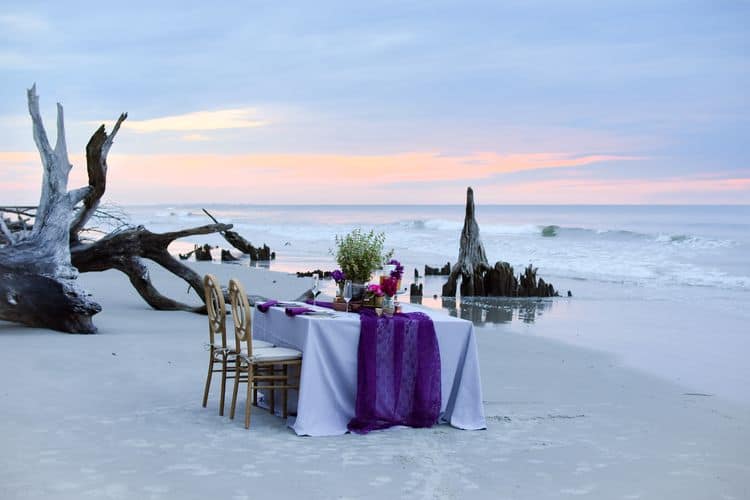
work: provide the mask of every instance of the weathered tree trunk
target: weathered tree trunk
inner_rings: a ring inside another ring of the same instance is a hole
[[[537,281],[536,274],[537,270],[530,265],[525,269],[523,274],[516,278],[512,266],[505,262],[497,262],[493,268],[489,266],[484,249],[479,237],[479,230],[474,213],[473,190],[468,188],[467,193],[466,214],[462,233],[458,260],[452,269],[447,282],[443,286],[443,297],[455,297],[458,277],[462,278],[460,290],[463,297],[471,296],[540,297],[550,297],[558,295],[552,285],[546,283],[541,278]],[[427,275],[428,266],[424,266]]]
[[[63,109],[61,105],[57,104],[57,141],[54,149],[50,146],[40,113],[38,97],[34,85],[28,92],[28,105],[33,127],[33,136],[41,157],[43,168],[42,190],[34,224],[30,232],[24,231],[13,234],[0,217],[0,228],[7,242],[0,250],[0,318],[33,326],[50,328],[75,333],[94,333],[96,329],[91,318],[102,309],[77,283],[78,270],[72,266],[69,243],[74,207],[92,192],[91,186],[69,191],[67,187],[71,165],[68,158],[65,136]]]
[[[479,228],[475,218],[475,208],[472,189],[470,186],[467,190],[467,195],[465,219],[460,241],[460,247],[458,259],[452,269],[447,282],[443,286],[443,296],[455,296],[458,277],[461,276],[461,296],[484,295],[484,288],[483,275],[490,267],[479,234]]]

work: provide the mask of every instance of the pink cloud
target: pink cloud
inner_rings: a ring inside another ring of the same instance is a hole
[[[638,160],[638,157],[613,155],[574,155],[562,153],[498,154],[489,151],[460,155],[443,155],[433,152],[412,152],[389,155],[279,154],[218,155],[125,155],[112,152],[109,159],[108,199],[121,203],[225,202],[230,203],[460,203],[466,183],[484,184],[476,195],[485,203],[628,203],[691,202],[705,200],[715,203],[747,203],[750,190],[750,179],[739,177],[711,177],[610,180],[589,179],[584,171],[559,179],[496,183],[491,178],[498,174],[543,169],[588,166],[610,161]],[[0,190],[7,203],[37,203],[41,173],[38,155],[34,152],[0,152],[0,166],[7,172],[14,172],[13,181],[0,184]],[[71,174],[70,187],[87,184],[83,155],[72,155],[71,160],[75,166]]]

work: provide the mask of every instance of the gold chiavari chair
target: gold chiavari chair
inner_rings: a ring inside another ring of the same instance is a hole
[[[247,393],[245,411],[245,429],[250,427],[251,397],[257,405],[257,391],[261,389],[268,390],[270,398],[270,411],[275,414],[275,390],[282,391],[282,416],[287,418],[287,401],[289,389],[299,390],[298,374],[291,372],[290,367],[301,367],[302,353],[293,349],[281,347],[262,347],[252,337],[251,311],[246,294],[242,285],[239,281],[232,279],[229,283],[229,293],[235,330],[236,350],[237,354],[235,366],[234,387],[230,412],[230,419],[234,419],[239,383],[247,383]]]
[[[204,278],[204,287],[209,327],[209,361],[202,406],[206,408],[212,376],[216,373],[221,373],[221,384],[219,414],[224,415],[226,380],[233,377],[235,372],[234,367],[236,360],[236,351],[228,347],[227,343],[226,322],[226,306],[223,293],[216,277],[208,273]],[[273,347],[271,343],[264,342],[262,347]]]

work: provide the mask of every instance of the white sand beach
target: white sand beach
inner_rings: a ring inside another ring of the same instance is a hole
[[[207,359],[207,318],[185,312],[160,312],[150,309],[134,292],[124,275],[112,271],[81,275],[80,280],[104,308],[95,318],[98,335],[72,335],[0,322],[0,422],[0,499],[68,499],[275,498],[453,498],[742,499],[750,497],[750,410],[746,404],[703,393],[633,369],[616,356],[528,333],[529,325],[482,326],[476,329],[488,429],[469,432],[442,425],[427,429],[395,428],[363,435],[299,437],[278,417],[254,408],[252,428],[245,430],[241,421],[219,416],[215,385],[207,408],[200,407]],[[250,293],[277,298],[295,298],[309,283],[291,275],[239,266],[192,263],[200,273],[211,271],[225,283],[233,275],[241,279]],[[173,297],[186,300],[184,283],[155,268],[154,283]],[[578,329],[595,329],[602,325],[583,321]],[[572,323],[560,321],[556,327],[569,330]]]

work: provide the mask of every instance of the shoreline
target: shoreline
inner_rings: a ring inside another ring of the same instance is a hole
[[[488,430],[462,431],[442,425],[427,429],[396,428],[363,436],[349,435],[321,438],[298,438],[280,419],[257,409],[250,432],[238,421],[218,416],[215,386],[205,410],[200,404],[205,375],[207,328],[204,316],[189,313],[153,311],[135,294],[124,275],[109,271],[81,275],[82,284],[104,307],[95,318],[99,335],[70,335],[0,322],[0,362],[5,374],[0,398],[1,442],[6,452],[0,460],[0,497],[20,499],[53,498],[196,498],[214,495],[232,498],[254,497],[254,490],[271,484],[278,498],[298,498],[301,490],[310,498],[562,498],[585,495],[595,498],[746,498],[750,492],[750,461],[743,445],[750,440],[750,409],[715,397],[698,396],[692,389],[625,366],[619,356],[529,333],[523,329],[565,328],[561,317],[547,311],[533,323],[489,324],[476,329]],[[307,288],[307,279],[266,270],[206,263],[194,267],[201,274],[208,268],[225,284],[232,275],[240,277],[249,293],[291,299]],[[186,302],[184,282],[152,267],[154,284],[170,296]]]

